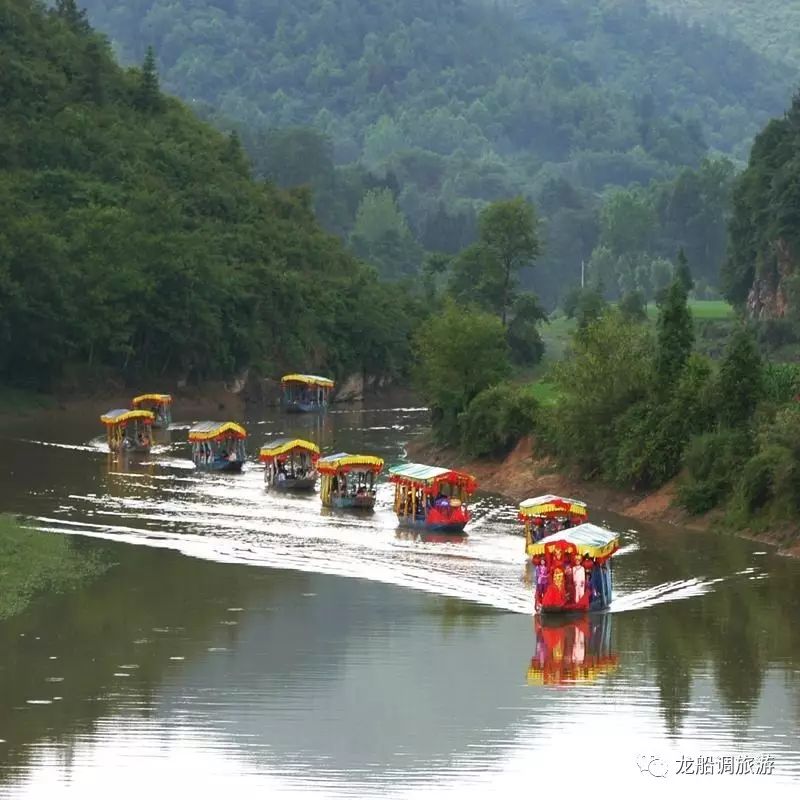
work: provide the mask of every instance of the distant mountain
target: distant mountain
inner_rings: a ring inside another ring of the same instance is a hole
[[[598,0],[206,0],[85,0],[92,21],[108,34],[123,60],[139,64],[148,45],[155,47],[164,84],[222,126],[237,123],[260,172],[288,185],[308,181],[316,187],[316,209],[329,228],[350,237],[369,184],[351,171],[336,184],[333,164],[352,164],[391,190],[405,219],[393,224],[397,243],[404,241],[408,230],[426,249],[455,252],[474,236],[476,212],[491,200],[522,194],[549,208],[544,220],[546,251],[535,288],[552,298],[558,293],[566,263],[574,271],[596,246],[599,196],[609,188],[674,179],[684,166],[696,167],[709,152],[725,153],[744,164],[757,129],[780,110],[794,80],[788,72],[742,43],[662,15],[642,2]],[[384,258],[384,272],[407,272],[421,257],[401,245]],[[263,137],[258,130],[310,126],[321,136]],[[664,243],[664,254],[674,255],[680,240]]]
[[[743,41],[756,51],[778,62],[782,62],[800,69],[800,4],[794,0],[648,0],[657,9],[671,13],[681,19],[702,24],[731,38]]]

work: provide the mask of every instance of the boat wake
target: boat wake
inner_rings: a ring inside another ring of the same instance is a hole
[[[664,583],[618,596],[613,599],[610,609],[611,613],[640,610],[665,603],[701,596],[711,591],[713,586],[725,580],[725,578],[704,579],[698,578],[673,581]]]

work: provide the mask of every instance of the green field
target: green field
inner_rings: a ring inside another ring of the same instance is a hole
[[[730,320],[735,318],[735,311],[731,305],[722,300],[690,300],[688,304],[695,319],[700,320]],[[654,303],[649,303],[647,307],[648,317],[654,320],[657,318],[658,310]]]

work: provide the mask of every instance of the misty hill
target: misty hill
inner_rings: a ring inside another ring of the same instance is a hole
[[[800,65],[800,45],[797,40],[800,29],[800,5],[794,0],[649,0],[654,7],[671,13],[682,19],[700,23],[733,39],[738,39],[746,43],[754,50],[776,61],[790,64],[796,68]]]
[[[67,375],[77,383],[106,376],[225,377],[245,367],[353,369],[396,369],[404,353],[403,302],[377,283],[374,273],[348,256],[338,239],[323,232],[314,220],[307,192],[288,193],[252,180],[239,142],[200,122],[181,102],[162,94],[150,59],[139,69],[122,70],[114,61],[104,39],[94,34],[72,0],[60,0],[52,12],[33,0],[5,0],[0,7],[0,303],[0,381],[47,387]],[[391,354],[383,347],[391,339]]]

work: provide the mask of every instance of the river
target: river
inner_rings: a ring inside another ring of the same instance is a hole
[[[114,565],[99,580],[66,595],[42,598],[25,612],[0,624],[0,798],[284,797],[478,797],[515,792],[706,793],[714,787],[770,791],[772,796],[788,796],[800,783],[800,564],[754,542],[632,522],[593,508],[593,520],[622,532],[622,548],[615,559],[615,598],[610,612],[541,629],[533,614],[516,509],[496,496],[478,493],[467,538],[458,542],[427,542],[398,528],[391,510],[391,486],[381,483],[375,513],[324,512],[317,496],[295,497],[266,492],[256,456],[259,443],[277,434],[299,435],[319,441],[325,451],[371,452],[393,463],[404,458],[406,443],[424,429],[425,413],[418,408],[334,409],[325,416],[288,417],[270,409],[248,418],[250,460],[240,476],[196,472],[185,436],[191,420],[176,422],[150,455],[120,459],[105,453],[99,422],[71,412],[50,412],[1,423],[0,509],[27,514],[45,536],[68,536],[76,550],[97,550]]]

